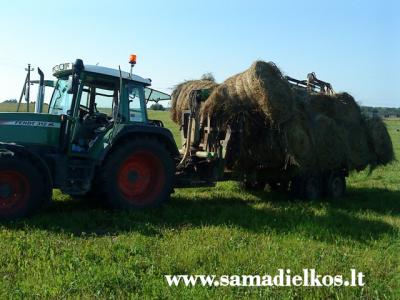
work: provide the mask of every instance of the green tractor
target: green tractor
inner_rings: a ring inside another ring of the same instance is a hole
[[[0,219],[13,219],[26,216],[34,212],[51,199],[53,187],[59,189],[64,193],[74,196],[87,196],[104,198],[112,207],[126,209],[158,206],[167,200],[173,190],[175,174],[175,167],[179,161],[180,155],[171,132],[164,127],[161,121],[147,119],[146,101],[153,99],[159,99],[168,95],[149,88],[151,81],[130,73],[104,67],[85,65],[79,59],[73,64],[68,63],[56,66],[53,71],[57,81],[52,84],[54,88],[47,114],[40,111],[43,105],[43,93],[39,93],[36,112],[0,113]],[[50,81],[39,80],[39,90],[43,91],[44,85]]]

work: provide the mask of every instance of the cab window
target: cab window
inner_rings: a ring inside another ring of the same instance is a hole
[[[95,93],[95,98],[96,108],[98,112],[103,113],[111,117],[112,117],[113,113],[113,105],[115,102],[118,96],[116,88],[112,90],[108,89],[96,88]]]
[[[83,86],[82,93],[80,103],[80,115],[82,116],[88,113],[88,114],[92,115],[96,113],[101,113],[106,115],[110,118],[114,118],[118,108],[117,106],[118,100],[118,88],[115,86],[109,86],[90,84],[89,86],[88,84]]]
[[[127,85],[128,98],[129,106],[129,120],[132,122],[144,122],[145,120],[144,98],[144,96],[143,87],[141,87],[133,85]]]

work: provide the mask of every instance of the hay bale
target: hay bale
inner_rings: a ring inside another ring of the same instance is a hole
[[[339,93],[332,96],[335,100],[335,107],[336,113],[335,118],[338,122],[345,121],[343,122],[362,123],[362,118],[361,109],[355,100],[350,94],[346,93]]]
[[[355,170],[360,171],[364,169],[370,165],[376,165],[376,159],[375,155],[371,150],[369,146],[367,130],[363,122],[358,123],[354,122],[347,122],[341,124],[341,126],[346,135],[345,136],[348,146],[349,151],[348,154],[348,168],[351,170]]]
[[[278,125],[290,119],[293,113],[293,101],[292,92],[288,82],[283,77],[280,71],[274,64],[261,61],[256,61],[249,69],[239,74],[230,77],[217,88],[213,92],[205,103],[203,111],[203,115],[209,114],[213,119],[218,119],[221,124],[228,121],[231,117],[243,111],[261,111],[273,125]]]
[[[348,166],[349,146],[346,138],[346,134],[344,130],[336,124],[335,120],[325,115],[320,114],[315,117],[315,123],[314,132],[317,156],[318,162],[318,166],[320,169],[327,170],[342,168]]]
[[[189,95],[192,90],[201,89],[213,89],[218,86],[214,81],[208,78],[209,79],[197,80],[192,80],[183,82],[177,85],[174,89],[171,96],[172,99],[171,104],[171,118],[176,124],[181,124],[182,111],[189,109],[188,103],[189,99]]]
[[[308,170],[314,167],[316,163],[314,151],[314,140],[307,115],[304,110],[299,107],[295,111],[294,117],[292,117],[281,129],[283,137],[283,143],[286,150],[286,160],[285,169],[289,166],[294,166],[301,170]]]
[[[333,95],[311,94],[307,102],[309,108],[310,114],[314,116],[321,115],[332,120],[328,122],[327,119],[320,119],[320,124],[316,124],[316,133],[319,139],[317,146],[325,148],[319,151],[319,163],[321,167],[329,166],[339,168],[344,161],[350,170],[363,170],[369,165],[375,165],[377,159],[375,154],[369,145],[369,140],[366,126],[363,120],[360,107],[351,95],[347,93],[339,93]],[[335,156],[329,151],[330,145],[337,152]],[[342,159],[344,154],[347,159]]]
[[[385,124],[380,118],[373,118],[365,120],[371,150],[373,151],[376,156],[377,161],[376,161],[378,165],[385,165],[389,163],[394,160],[394,154],[392,142]]]
[[[253,113],[250,117],[250,115],[245,116],[245,121],[243,124],[243,131],[238,133],[240,137],[234,136],[233,143],[241,147],[236,152],[237,155],[235,165],[236,169],[251,171],[259,167],[265,167],[279,169],[284,164],[285,158],[285,152],[281,142],[281,137],[282,133],[277,129],[273,129],[270,125],[265,123],[266,121],[265,116],[261,113]]]
[[[335,119],[337,115],[335,101],[337,100],[333,96],[320,94],[315,94],[309,95],[308,93],[308,97],[306,99],[311,114],[316,115],[323,115],[331,119]]]
[[[345,121],[343,122],[361,123],[361,110],[358,104],[350,94],[346,93],[339,93],[333,95],[313,94],[309,95],[308,103],[313,114],[322,114],[330,118],[334,119],[338,122]]]

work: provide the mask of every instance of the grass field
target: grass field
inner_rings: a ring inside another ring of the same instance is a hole
[[[339,202],[326,201],[304,202],[292,200],[285,195],[270,192],[244,193],[235,182],[220,183],[214,188],[177,189],[168,205],[159,209],[137,212],[109,211],[95,205],[73,201],[55,190],[53,204],[31,219],[2,224],[0,228],[0,298],[142,298],[180,299],[227,298],[298,298],[349,299],[353,298],[380,299],[400,299],[400,163],[396,162],[390,166],[379,168],[370,175],[367,171],[349,176],[347,196]],[[290,268],[293,274],[301,274],[303,268],[315,268],[319,274],[349,274],[351,267],[365,273],[366,284],[363,288],[345,287],[316,288],[294,287],[271,288],[203,287],[167,287],[164,274],[275,274],[278,268]],[[400,152],[400,121],[387,121],[398,157]],[[152,117],[160,119],[177,134],[177,127],[170,122],[167,113],[151,112]]]

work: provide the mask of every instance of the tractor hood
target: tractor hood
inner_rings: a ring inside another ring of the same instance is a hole
[[[58,146],[59,144],[61,121],[61,116],[57,115],[29,113],[10,113],[0,112],[0,142],[14,143],[24,145]]]

